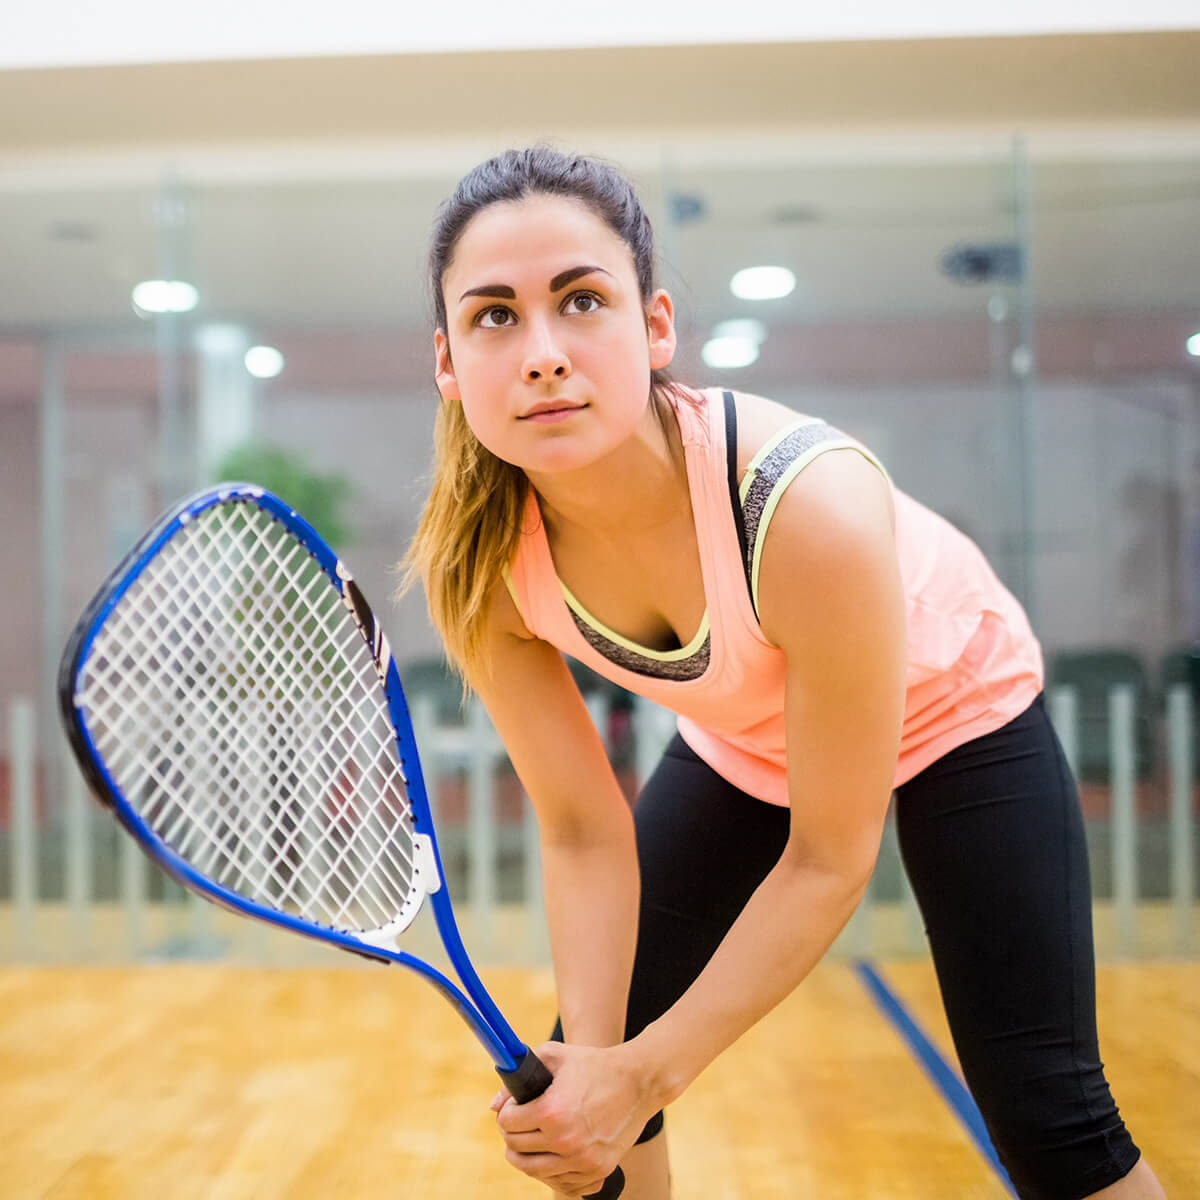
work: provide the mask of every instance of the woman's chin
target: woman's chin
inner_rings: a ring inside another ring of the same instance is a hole
[[[564,448],[532,456],[526,456],[523,462],[516,464],[530,476],[554,476],[565,475],[584,470],[597,464],[604,455],[585,452],[579,449]]]

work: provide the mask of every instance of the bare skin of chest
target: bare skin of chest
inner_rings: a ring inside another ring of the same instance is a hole
[[[691,509],[674,518],[638,532],[583,540],[575,537],[550,537],[550,545],[558,576],[584,608],[598,622],[636,644],[657,651],[673,650],[688,644],[700,627],[706,608],[700,561]]]
[[[542,513],[556,574],[588,614],[607,629],[644,648],[662,652],[688,645],[698,632],[707,607],[683,450],[676,425],[667,427],[672,467],[669,483],[655,490],[639,489],[635,479],[629,489],[619,489],[630,517],[587,527],[561,519],[551,506],[543,503]],[[738,405],[739,437],[737,451],[738,478],[742,477],[755,448],[797,419],[797,412],[761,397],[743,396]],[[607,511],[615,513],[611,499]]]

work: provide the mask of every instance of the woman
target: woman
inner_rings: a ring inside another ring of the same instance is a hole
[[[435,481],[408,562],[425,580],[432,617],[452,658],[487,707],[537,811],[560,1017],[559,1041],[539,1048],[556,1078],[544,1097],[520,1107],[502,1090],[493,1103],[512,1164],[566,1196],[586,1195],[620,1162],[631,1200],[662,1200],[671,1193],[661,1111],[713,1059],[801,982],[851,915],[870,878],[893,788],[904,860],[922,908],[959,1057],[1003,1161],[1024,1198],[1162,1196],[1113,1105],[1096,1046],[1088,871],[1076,793],[1043,708],[1041,652],[1022,611],[969,540],[897,489],[869,451],[830,426],[759,397],[681,387],[665,375],[676,347],[671,298],[654,286],[652,231],[630,184],[607,166],[540,147],[506,153],[473,169],[439,213],[431,254],[438,410]],[[560,652],[679,713],[679,731],[631,816]]]

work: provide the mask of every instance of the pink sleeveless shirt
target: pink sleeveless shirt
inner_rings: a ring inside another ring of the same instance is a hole
[[[722,391],[706,389],[700,407],[676,403],[708,611],[694,640],[677,651],[656,652],[627,641],[588,615],[557,577],[535,495],[530,491],[520,543],[506,582],[528,630],[613,682],[676,713],[680,735],[699,756],[739,789],[769,803],[788,805],[783,653],[767,642],[758,623],[748,579],[757,587],[757,553],[779,494],[814,457],[831,449],[854,448],[888,476],[870,450],[824,422],[805,417],[770,441],[751,462],[740,488],[750,554],[740,540],[729,487]],[[903,727],[893,787],[899,786],[957,746],[1001,727],[1025,710],[1043,689],[1042,652],[1020,604],[1002,584],[976,545],[952,525],[893,486],[897,550],[906,599],[908,667]]]

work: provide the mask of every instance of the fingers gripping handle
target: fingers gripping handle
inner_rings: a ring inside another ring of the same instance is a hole
[[[541,1095],[549,1088],[553,1078],[550,1072],[532,1050],[527,1050],[513,1071],[507,1071],[497,1068],[498,1074],[516,1101],[520,1104],[527,1103]]]
[[[497,1068],[497,1072],[516,1101],[521,1104],[529,1102],[544,1093],[553,1081],[549,1071],[530,1049],[518,1063],[515,1071],[507,1072]],[[621,1195],[624,1187],[624,1174],[618,1166],[606,1179],[600,1191],[590,1194],[587,1200],[614,1200]]]

